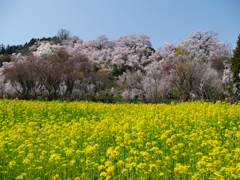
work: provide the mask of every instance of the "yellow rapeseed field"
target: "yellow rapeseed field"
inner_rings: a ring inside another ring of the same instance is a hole
[[[95,180],[99,179],[106,180],[139,180],[143,179],[158,180],[212,179],[221,180],[240,179],[240,104],[231,104],[224,102],[187,102],[176,104],[109,104],[86,102],[70,102],[54,101],[50,102],[14,100],[0,100],[0,180],[16,179],[35,180],[61,180]]]

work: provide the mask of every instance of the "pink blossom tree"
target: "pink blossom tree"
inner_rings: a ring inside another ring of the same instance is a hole
[[[145,70],[146,72],[142,82],[142,84],[144,92],[145,101],[148,102],[154,103],[158,103],[163,101],[163,99],[167,98],[169,95],[170,90],[172,89],[171,84],[169,77],[169,74],[166,69],[164,69],[162,62],[159,62],[155,61],[145,67]]]
[[[191,34],[177,46],[174,46],[170,44],[166,44],[162,49],[162,55],[164,63],[171,69],[170,71],[171,81],[174,87],[178,92],[181,99],[185,100],[189,100],[193,97],[200,99],[212,99],[220,97],[221,85],[221,72],[217,72],[213,67],[213,60],[224,57],[227,59],[230,55],[230,49],[229,44],[219,42],[215,36],[218,35],[212,31],[198,31],[192,34]]]

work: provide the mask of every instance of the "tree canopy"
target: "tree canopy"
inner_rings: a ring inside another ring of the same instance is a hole
[[[90,100],[99,101],[110,102],[122,100],[133,102],[140,101],[154,103],[164,102],[175,99],[187,101],[190,100],[200,100],[207,99],[212,101],[227,98],[232,101],[236,101],[240,98],[236,93],[236,88],[239,81],[239,42],[232,58],[231,48],[228,43],[221,42],[217,37],[217,33],[213,31],[196,31],[181,41],[178,45],[166,43],[159,49],[153,49],[151,43],[150,38],[144,34],[131,34],[120,37],[114,40],[110,40],[104,35],[99,36],[92,40],[84,41],[76,36],[71,36],[69,31],[65,30],[60,30],[57,36],[51,38],[33,39],[10,55],[5,54],[0,55],[0,59],[2,63],[0,70],[0,96],[16,97],[24,99],[33,99],[38,97],[52,99]],[[5,50],[5,48],[2,44],[1,48]]]

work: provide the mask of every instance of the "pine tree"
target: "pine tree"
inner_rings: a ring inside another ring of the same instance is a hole
[[[5,47],[2,43],[0,46],[0,54],[5,54]]]
[[[239,78],[240,74],[240,36],[239,34],[236,48],[233,52],[233,56],[231,60],[231,69],[233,73],[234,79],[234,83],[236,83],[237,87],[237,89],[240,93],[240,76]]]

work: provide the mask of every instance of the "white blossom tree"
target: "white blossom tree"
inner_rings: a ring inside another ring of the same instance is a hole
[[[49,43],[41,43],[41,44],[37,49],[34,53],[33,51],[33,55],[40,58],[44,58],[46,59],[52,56],[57,54],[58,50],[58,47],[56,45],[52,45]]]

